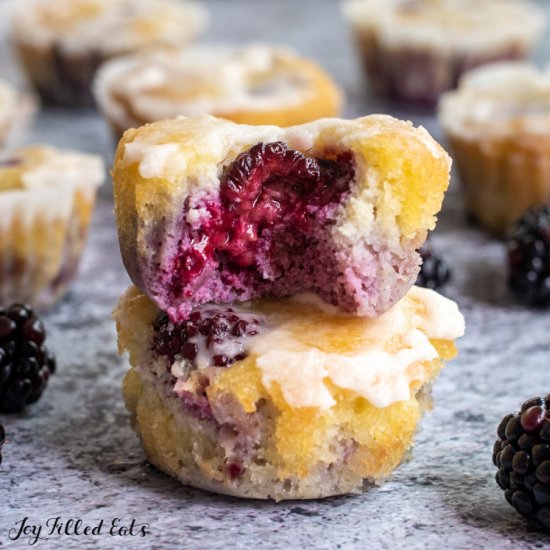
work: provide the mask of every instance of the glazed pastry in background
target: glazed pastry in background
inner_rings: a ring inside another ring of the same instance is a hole
[[[117,323],[120,351],[128,351],[132,367],[125,379],[123,396],[150,462],[187,484],[208,490],[248,498],[305,499],[359,492],[384,480],[408,454],[421,413],[430,406],[429,390],[445,361],[457,354],[453,341],[464,333],[464,320],[454,303],[430,290],[413,287],[402,300],[380,317],[372,319],[344,316],[311,295],[302,295],[289,299],[263,299],[231,306],[203,305],[193,311],[188,320],[176,325],[134,286],[122,297],[114,315]]]
[[[434,103],[442,92],[455,87],[461,74],[467,70],[488,62],[507,59],[520,59],[527,56],[542,33],[544,24],[542,11],[532,4],[518,0],[348,0],[343,8],[353,31],[371,87],[377,93],[399,99],[422,102]]]
[[[518,217],[529,207],[550,203],[550,71],[541,71],[537,68],[524,62],[507,62],[479,68],[466,74],[461,81],[458,90],[444,95],[440,104],[439,117],[452,149],[470,213],[484,226],[496,235],[502,236]]]
[[[36,102],[31,95],[18,92],[12,85],[5,81],[0,80],[0,147],[4,147],[8,144],[16,140],[18,135],[30,121],[36,112]]]
[[[84,245],[96,195],[96,189],[104,180],[105,172],[102,160],[97,156],[39,146],[11,151],[0,158],[0,304],[16,302],[28,303],[37,308],[44,308],[63,296],[75,274]]]
[[[93,103],[91,87],[96,70],[102,62],[117,55],[157,47],[171,47],[178,48],[193,40],[205,25],[205,12],[200,6],[190,0],[183,1],[169,0],[18,0],[14,9],[12,24],[12,36],[22,64],[30,79],[45,102],[70,105],[84,105]]]
[[[342,94],[330,77],[314,62],[298,56],[288,48],[259,44],[245,46],[205,46],[176,51],[147,52],[113,60],[105,64],[99,72],[95,85],[96,100],[119,139],[125,129],[141,126],[146,123],[182,115],[189,116],[209,114],[245,124],[273,124],[284,126],[299,124],[322,118],[340,115],[342,103]]]
[[[267,294],[282,297],[309,290],[346,312],[371,317],[386,311],[402,297],[415,282],[419,268],[419,249],[435,222],[449,180],[450,158],[425,130],[387,116],[372,116],[351,120],[327,119],[288,128],[240,125],[205,115],[157,122],[125,133],[117,150],[113,174],[117,222],[123,260],[133,282],[174,319],[187,318],[192,308],[206,302],[246,301]]]

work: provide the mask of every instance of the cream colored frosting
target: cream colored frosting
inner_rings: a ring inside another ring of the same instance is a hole
[[[218,45],[197,47],[176,51],[158,51],[116,59],[107,63],[100,69],[95,85],[95,94],[102,109],[117,124],[128,127],[137,125],[133,116],[140,120],[150,121],[171,118],[178,115],[192,116],[207,113],[214,113],[219,116],[228,113],[242,111],[264,111],[289,107],[305,103],[316,92],[307,73],[299,66],[299,59],[290,49],[262,44],[251,44],[246,46],[236,47]],[[126,111],[128,106],[131,110],[131,114]]]
[[[153,45],[179,46],[188,42],[195,37],[205,24],[206,14],[198,4],[189,0],[182,2],[174,0],[18,0],[14,10],[13,25],[15,41],[27,43],[46,48],[55,45],[66,52],[75,54],[99,51],[108,54],[132,51]]]
[[[196,136],[194,150],[174,141],[175,147],[166,148],[157,133],[142,133],[130,142],[125,144],[123,161],[126,166],[137,164],[141,176],[147,179],[161,178],[180,181],[186,178],[198,180],[212,181],[215,188],[219,187],[219,168],[231,158],[259,142],[267,143],[282,140],[292,149],[309,152],[314,156],[316,147],[350,150],[361,147],[363,142],[387,130],[385,124],[395,122],[394,118],[384,115],[372,115],[364,119],[379,120],[379,126],[370,125],[366,127],[356,122],[363,120],[323,119],[293,127],[283,128],[266,125],[260,126],[239,125],[207,115],[190,117],[189,124],[191,133],[195,125],[202,130]],[[403,126],[399,129],[408,138],[420,141],[430,152],[434,158],[447,158],[450,167],[450,160],[445,152],[423,127],[414,128],[409,122],[407,127]],[[198,153],[202,159],[209,158],[211,162],[195,162]],[[183,116],[175,120],[187,119]],[[321,143],[322,137],[327,143]]]
[[[439,114],[442,125],[448,133],[466,138],[473,138],[484,135],[513,136],[524,134],[550,134],[550,66],[544,71],[526,62],[501,62],[480,67],[469,72],[462,79],[457,90],[443,95],[440,103]]]
[[[360,31],[364,29],[375,33],[379,41],[389,47],[414,46],[425,46],[438,49],[438,53],[481,51],[485,53],[517,43],[529,46],[541,35],[544,24],[543,14],[535,5],[519,0],[348,0],[344,6],[344,10],[351,24]]]
[[[287,402],[294,407],[315,407],[324,409],[336,404],[324,381],[328,380],[337,387],[349,390],[366,399],[375,406],[381,408],[395,402],[410,399],[410,385],[413,381],[424,382],[424,371],[419,363],[436,359],[438,355],[429,339],[453,340],[463,335],[465,324],[456,304],[433,291],[414,287],[405,297],[386,313],[377,318],[364,320],[364,346],[350,354],[329,353],[304,345],[296,336],[283,327],[262,333],[248,341],[250,353],[257,356],[256,363],[261,370],[263,383],[268,387],[275,383],[280,387]],[[402,338],[402,348],[388,352],[387,343],[397,336]],[[410,309],[411,301],[420,303],[422,311],[415,313]]]
[[[233,304],[232,308],[244,317],[256,315],[264,320],[256,336],[239,339],[239,349],[219,349],[216,353],[232,355],[239,353],[246,347],[260,369],[263,384],[268,388],[275,384],[279,386],[287,403],[294,407],[313,407],[326,410],[336,403],[326,382],[365,398],[374,406],[382,408],[395,402],[409,399],[411,382],[425,383],[428,375],[421,363],[437,359],[439,355],[429,339],[453,341],[464,334],[465,322],[455,303],[431,290],[413,287],[406,296],[388,311],[377,318],[356,318],[335,313],[333,308],[308,295],[297,295],[292,300],[311,310],[307,322],[315,324],[315,316],[321,326],[329,318],[334,331],[341,330],[342,338],[346,337],[346,320],[362,323],[360,337],[354,332],[355,338],[360,338],[361,344],[350,352],[328,352],[320,341],[318,345],[303,341],[292,315],[268,310],[257,311],[253,304]],[[210,366],[209,360],[199,347],[198,367],[202,368]],[[173,375],[184,377],[184,370],[177,362],[172,369]],[[182,377],[173,389],[177,392],[186,387]],[[229,346],[237,346],[232,341]]]

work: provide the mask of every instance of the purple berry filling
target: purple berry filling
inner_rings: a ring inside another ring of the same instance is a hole
[[[229,478],[233,480],[240,478],[244,474],[246,470],[243,464],[236,462],[228,462],[226,465],[226,472]]]
[[[156,262],[145,282],[158,305],[175,321],[188,318],[194,306],[202,303],[243,301],[267,294],[281,297],[304,291],[315,292],[328,302],[352,311],[357,308],[353,295],[364,274],[345,270],[350,258],[339,258],[327,230],[334,223],[338,207],[346,198],[355,175],[354,160],[350,151],[334,156],[330,159],[310,158],[280,142],[255,145],[227,167],[221,177],[219,197],[215,199],[204,197],[198,206],[203,214],[198,221],[188,222],[189,198],[182,209],[180,236],[175,236],[164,248],[160,262]],[[153,235],[152,243],[159,240]]]
[[[262,329],[263,321],[257,316],[250,314],[236,313],[232,308],[218,308],[214,306],[206,306],[194,310],[187,320],[174,324],[167,315],[162,315],[154,324],[155,335],[153,342],[154,349],[157,354],[168,359],[170,366],[178,359],[187,360],[193,368],[209,366],[227,367],[237,361],[245,359],[249,353],[246,347],[246,340],[258,334]]]
[[[201,420],[215,421],[215,420],[207,395],[198,395],[185,391],[180,396],[184,407],[189,413]]]
[[[154,323],[153,351],[158,355],[168,359],[169,369],[178,360],[186,360],[188,366],[187,375],[193,370],[210,366],[226,367],[248,356],[246,341],[263,330],[263,321],[255,315],[246,313],[236,313],[233,309],[214,306],[204,306],[194,310],[186,321],[174,323],[163,313]],[[208,377],[203,376],[198,391],[179,391],[178,395],[184,408],[192,415],[202,420],[215,420],[206,392],[209,382]],[[173,377],[173,384],[177,380]]]

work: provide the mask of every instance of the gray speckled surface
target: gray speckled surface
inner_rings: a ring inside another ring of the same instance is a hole
[[[8,433],[0,475],[0,547],[28,548],[28,541],[10,542],[9,533],[25,516],[38,525],[53,517],[79,518],[91,526],[104,519],[103,535],[53,536],[34,545],[41,548],[97,547],[102,548],[397,548],[540,548],[550,544],[550,538],[513,512],[495,483],[491,451],[499,418],[519,406],[523,399],[549,390],[550,313],[534,313],[513,304],[506,293],[503,246],[465,224],[456,184],[449,192],[434,240],[454,269],[454,279],[447,292],[460,303],[467,320],[467,334],[460,342],[461,356],[445,369],[434,390],[436,409],[424,419],[411,462],[401,466],[387,484],[364,495],[309,502],[272,503],[240,501],[186,488],[146,465],[119,396],[126,361],[118,358],[110,312],[128,281],[120,263],[114,229],[109,185],[102,190],[80,276],[68,297],[47,316],[50,346],[57,352],[60,367],[45,397],[25,414],[0,417]],[[207,38],[217,40],[267,40],[287,42],[321,61],[335,76],[348,93],[348,116],[386,110],[425,125],[439,138],[440,133],[430,113],[412,112],[369,99],[359,78],[349,37],[332,0],[247,0],[214,0],[207,2],[213,17]],[[105,124],[93,113],[42,112],[26,139],[27,143],[44,141],[103,154],[109,163],[112,147]],[[150,525],[147,537],[111,536],[108,532],[111,521],[118,517],[127,525],[132,519]],[[2,47],[0,72],[16,77],[7,52]],[[537,53],[541,60],[548,49],[544,44]]]

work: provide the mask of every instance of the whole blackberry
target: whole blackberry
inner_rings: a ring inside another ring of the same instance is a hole
[[[550,394],[544,398],[538,397],[527,400],[519,412],[505,416],[497,429],[498,439],[495,443],[493,453],[493,462],[499,469],[496,475],[497,484],[504,490],[505,498],[522,515],[535,519],[546,529],[550,529]]]
[[[451,271],[446,261],[434,254],[428,245],[424,245],[419,251],[422,261],[421,268],[417,278],[416,285],[435,290],[439,289],[447,284],[451,277]]]
[[[0,412],[14,412],[22,410],[27,405],[36,402],[41,396],[45,388],[50,375],[54,373],[56,366],[55,356],[44,345],[46,334],[43,324],[36,316],[30,306],[22,304],[13,304],[8,309],[0,308]]]
[[[523,301],[531,306],[544,307],[550,305],[550,205],[527,210],[516,223],[509,233],[507,240],[509,274],[508,275],[508,284],[512,292]]]

